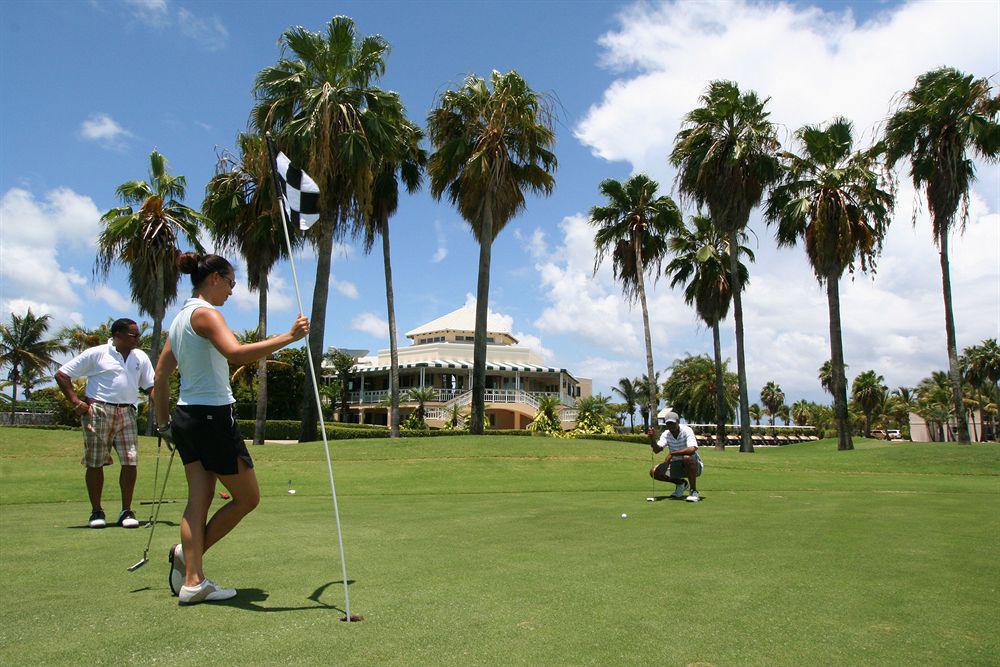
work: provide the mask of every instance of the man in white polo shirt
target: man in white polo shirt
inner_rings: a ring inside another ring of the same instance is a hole
[[[696,480],[703,470],[703,464],[698,453],[698,446],[695,434],[689,426],[679,424],[679,418],[676,412],[667,412],[665,419],[666,428],[657,441],[655,429],[651,428],[646,432],[654,452],[659,453],[667,449],[665,461],[650,469],[650,476],[657,480],[674,483],[676,487],[670,498],[677,499],[683,498],[689,502],[697,502],[701,499],[696,487]]]
[[[61,367],[55,375],[56,382],[80,415],[84,428],[84,456],[81,462],[86,468],[85,479],[92,510],[88,523],[91,528],[103,528],[107,522],[101,503],[104,479],[103,467],[113,463],[110,453],[112,446],[116,449],[121,467],[119,479],[121,492],[122,508],[117,524],[127,529],[139,526],[131,507],[137,472],[137,449],[136,406],[139,389],[150,395],[154,380],[154,372],[148,356],[138,348],[140,334],[138,326],[134,320],[122,318],[115,321],[111,327],[112,337],[107,344],[89,348]],[[78,397],[72,384],[72,379],[87,378],[86,395],[83,400]]]

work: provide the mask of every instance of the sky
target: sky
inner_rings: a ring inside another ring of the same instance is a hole
[[[167,156],[171,172],[187,177],[187,204],[199,207],[220,150],[233,147],[236,134],[246,128],[255,73],[280,58],[280,33],[295,24],[320,32],[335,13],[352,16],[361,35],[380,33],[392,46],[380,87],[398,91],[411,118],[422,125],[441,92],[458,86],[467,75],[517,69],[533,88],[550,96],[558,111],[556,189],[550,197],[532,197],[494,244],[489,305],[522,343],[538,350],[547,363],[593,379],[595,391],[605,392],[621,378],[645,372],[641,311],[623,300],[608,265],[594,271],[593,233],[586,212],[600,201],[599,182],[645,172],[673,197],[675,172],[665,160],[683,118],[712,79],[730,79],[766,98],[784,146],[794,148],[794,129],[843,115],[853,120],[860,147],[869,144],[900,94],[920,73],[945,64],[996,82],[1000,66],[1000,4],[993,2],[535,2],[199,2],[171,0],[83,0],[76,2],[5,2],[0,14],[0,318],[28,309],[51,314],[56,325],[96,326],[110,317],[144,319],[129,298],[127,276],[121,268],[99,281],[92,272],[100,216],[114,205],[117,185],[147,176],[150,150]],[[910,386],[947,365],[940,268],[922,196],[914,190],[901,170],[897,206],[876,272],[842,280],[841,305],[848,378],[874,368],[891,387]],[[829,356],[827,301],[799,247],[777,249],[772,232],[754,211],[750,225],[756,257],[744,303],[750,401],[769,380],[782,386],[787,400],[825,400],[816,371]],[[426,189],[403,198],[390,226],[399,335],[467,303],[476,291],[478,249],[467,225],[447,201],[436,202]],[[979,163],[964,232],[950,238],[954,307],[959,348],[1000,334],[1000,167]],[[348,237],[335,251],[324,341],[327,346],[377,350],[388,346],[384,277],[380,252],[369,256]],[[711,334],[664,278],[648,290],[655,366],[661,372],[686,354],[711,353]],[[297,310],[289,265],[283,262],[272,276],[268,322],[272,333],[290,324]],[[257,300],[242,280],[223,312],[233,329],[255,328]],[[316,255],[306,249],[295,259],[304,303],[310,309]],[[732,319],[723,323],[723,355],[735,360]]]

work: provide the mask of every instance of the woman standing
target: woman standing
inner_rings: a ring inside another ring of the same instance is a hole
[[[236,284],[233,266],[219,255],[184,253],[177,260],[180,272],[192,275],[193,292],[171,324],[167,341],[158,361],[155,375],[154,398],[158,433],[174,443],[184,465],[188,486],[188,499],[181,523],[181,544],[170,547],[170,589],[185,604],[228,599],[236,595],[236,590],[222,588],[204,576],[203,554],[236,526],[259,503],[259,489],[251,458],[235,420],[234,400],[229,381],[229,365],[249,364],[307,336],[309,325],[307,318],[299,315],[289,332],[256,343],[241,345],[217,308],[225,303]],[[169,379],[175,368],[180,370],[180,396],[171,422],[169,416]],[[214,497],[217,479],[228,491],[232,499],[207,520],[208,511]]]

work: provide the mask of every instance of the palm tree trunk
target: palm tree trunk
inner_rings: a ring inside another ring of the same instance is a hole
[[[253,445],[263,445],[265,440],[267,405],[267,357],[258,360],[257,377],[257,400],[253,441]],[[258,336],[260,340],[266,339],[267,331],[267,306],[268,276],[266,271],[262,271],[258,285],[259,314],[258,323]]]
[[[156,284],[154,288],[154,301],[153,326],[150,357],[154,370],[157,365],[161,347],[162,327],[166,306],[165,288],[166,272],[162,257],[158,263]],[[147,400],[147,407],[145,435],[149,436],[153,435],[153,423],[152,404]]]
[[[726,442],[725,423],[725,398],[724,375],[722,366],[720,328],[718,320],[712,323],[715,364],[716,390],[716,449],[724,451]]]
[[[949,374],[952,386],[953,406],[958,428],[957,439],[960,443],[969,444],[970,440],[966,414],[962,397],[961,379],[959,369],[951,289],[947,228],[940,236],[940,257],[944,302]]]
[[[390,431],[390,438],[399,438],[399,374],[396,323],[394,309],[394,297],[391,268],[388,220],[383,220],[381,226],[382,245],[386,288],[386,298],[389,332],[390,357],[391,361],[390,372],[390,406],[388,416]]]
[[[754,451],[751,436],[746,368],[744,348],[744,338],[742,300],[741,294],[743,288],[739,281],[739,275],[738,271],[740,246],[738,242],[737,231],[733,230],[729,235],[730,282],[732,286],[735,329],[737,365],[739,392],[739,401],[741,436],[740,452],[752,453]]]
[[[474,343],[472,406],[470,433],[474,435],[482,435],[484,431],[485,413],[485,400],[486,342],[488,303],[491,255],[493,218],[490,198],[487,196],[484,206],[480,234],[480,249]]]
[[[651,342],[651,337],[647,303],[644,284],[644,269],[639,236],[633,232],[634,253],[637,266],[637,282],[643,319],[648,385],[648,407],[651,423],[655,424],[658,400],[656,396],[657,392]]]
[[[20,378],[19,371],[17,363],[15,363],[12,368],[11,374],[12,386],[11,416],[10,423],[11,427],[15,425],[16,412],[17,394],[18,382]]]
[[[854,450],[849,422],[846,391],[846,379],[844,369],[842,334],[840,318],[839,295],[839,277],[828,277],[827,282],[827,288],[831,350],[831,388],[834,399],[834,414],[838,437],[838,450]]]
[[[310,320],[310,329],[308,351],[313,361],[313,366],[318,374],[321,366],[329,285],[334,229],[332,220],[322,220],[319,224],[324,225],[317,246],[317,264]],[[318,438],[317,421],[319,417],[313,394],[313,381],[309,376],[309,368],[307,367],[301,396],[302,400],[302,418],[299,442],[314,441]]]

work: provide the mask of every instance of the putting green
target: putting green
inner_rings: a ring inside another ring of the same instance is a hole
[[[651,490],[648,447],[624,443],[505,437],[337,441],[332,444],[346,543],[352,610],[366,621],[342,624],[343,590],[322,445],[268,445],[252,449],[263,494],[261,506],[205,558],[208,575],[241,591],[232,602],[181,608],[167,590],[167,555],[184,503],[163,505],[148,565],[131,574],[125,568],[141,557],[148,530],[83,529],[88,514],[77,433],[0,428],[0,661],[4,663],[193,663],[482,664],[726,664],[993,663],[1000,654],[998,602],[1000,522],[1000,448],[995,445],[893,444],[861,440],[855,452],[836,452],[831,441],[760,450],[754,455],[704,450],[706,470],[700,484],[710,502],[644,502]],[[137,496],[150,497],[155,440],[143,439]],[[117,466],[109,468],[104,497],[110,520],[117,505]],[[166,496],[184,498],[183,472],[176,461]]]

